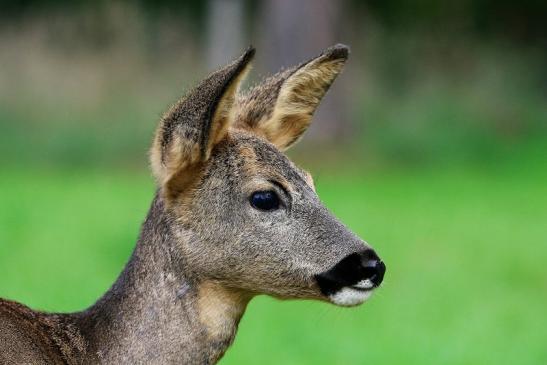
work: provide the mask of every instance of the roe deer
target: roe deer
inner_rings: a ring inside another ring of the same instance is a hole
[[[0,363],[5,364],[166,364],[170,363],[213,364],[219,360],[233,341],[239,322],[248,303],[255,295],[264,294],[283,299],[298,298],[324,300],[342,306],[352,306],[364,302],[381,283],[385,272],[385,266],[373,250],[335,218],[320,202],[309,174],[295,166],[282,152],[298,140],[310,123],[314,111],[347,60],[349,48],[337,44],[309,61],[276,74],[243,94],[238,94],[238,87],[248,70],[255,51],[251,47],[237,60],[209,76],[171,108],[160,121],[151,150],[151,165],[158,188],[134,251],[122,273],[107,293],[86,311],[67,314],[38,312],[12,301],[0,300]]]

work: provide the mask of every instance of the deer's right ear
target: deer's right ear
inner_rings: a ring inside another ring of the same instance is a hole
[[[213,73],[192,90],[172,107],[162,118],[156,132],[150,155],[153,173],[160,187],[171,186],[170,182],[178,176],[185,175],[184,171],[195,166],[208,159],[213,148],[226,134],[229,127],[233,120],[233,106],[239,85],[249,69],[255,50],[251,46],[244,54],[227,66]],[[177,187],[182,190],[182,185]]]

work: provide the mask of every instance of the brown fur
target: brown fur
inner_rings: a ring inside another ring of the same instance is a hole
[[[79,364],[79,359],[85,351],[85,343],[76,326],[61,315],[52,315],[34,311],[22,304],[0,298],[0,364]]]
[[[150,154],[152,169],[158,185],[158,190],[132,256],[120,276],[107,293],[86,311],[69,314],[48,314],[35,311],[15,302],[0,300],[0,363],[5,364],[96,364],[212,364],[219,360],[233,340],[241,317],[249,300],[257,294],[268,294],[278,298],[305,298],[328,300],[319,290],[313,275],[327,271],[349,254],[367,247],[330,214],[314,193],[312,176],[297,167],[278,150],[288,147],[298,139],[309,124],[314,110],[347,59],[348,51],[345,46],[336,46],[298,67],[280,73],[241,96],[237,91],[254,55],[254,49],[247,50],[240,58],[207,78],[169,110],[160,121]],[[275,212],[260,212],[249,204],[249,198],[256,190],[275,190],[284,204]]]

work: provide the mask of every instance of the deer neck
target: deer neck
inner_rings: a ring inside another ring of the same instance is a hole
[[[185,261],[176,248],[161,199],[156,197],[143,227],[139,241],[125,269],[109,291],[92,307],[76,316],[76,321],[88,345],[86,363],[195,363],[212,364],[219,360],[233,341],[239,321],[250,299],[249,295],[225,287],[215,282],[202,279],[197,274],[181,271]]]

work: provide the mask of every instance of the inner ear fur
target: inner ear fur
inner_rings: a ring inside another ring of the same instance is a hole
[[[282,71],[264,81],[250,90],[247,94],[238,98],[237,103],[236,127],[247,129],[261,135],[282,150],[287,149],[299,139],[311,123],[311,119],[321,100],[342,69],[349,55],[349,48],[344,45],[336,45],[324,51],[321,55],[290,69]]]
[[[244,54],[227,66],[213,73],[188,93],[167,111],[161,119],[155,135],[150,154],[151,165],[153,173],[159,185],[165,189],[167,194],[174,194],[191,181],[190,177],[195,176],[201,164],[209,159],[212,150],[216,144],[226,136],[228,130],[234,119],[234,106],[239,86],[250,68],[250,63],[254,56],[255,50],[251,46]]]

